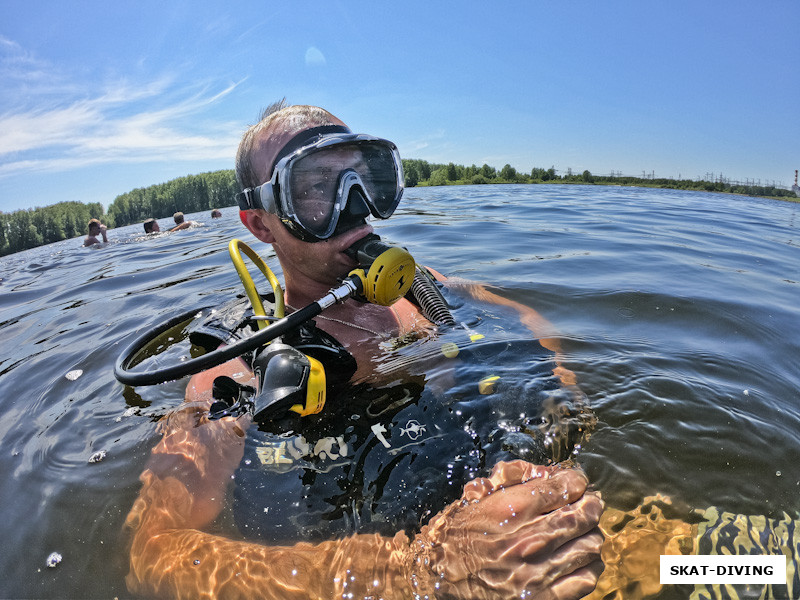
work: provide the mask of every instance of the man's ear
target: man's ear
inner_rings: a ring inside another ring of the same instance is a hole
[[[264,220],[265,213],[260,210],[254,209],[252,210],[240,211],[240,218],[247,229],[259,240],[271,244],[275,242],[275,238],[271,230]]]

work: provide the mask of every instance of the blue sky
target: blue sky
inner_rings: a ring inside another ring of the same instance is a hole
[[[798,143],[800,99],[800,7],[798,0],[726,1],[622,1],[399,2],[392,4],[359,0],[226,2],[172,0],[123,2],[5,0],[0,5],[0,210],[9,211],[73,200],[109,204],[119,194],[188,174],[231,168],[239,136],[267,104],[285,96],[290,103],[320,105],[340,117],[354,130],[395,140],[405,158],[501,167],[508,162],[520,171],[553,166],[558,170],[697,178],[712,173],[730,178],[791,185],[800,162]]]

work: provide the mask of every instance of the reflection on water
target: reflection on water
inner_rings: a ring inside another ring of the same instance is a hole
[[[407,246],[418,261],[450,275],[489,283],[497,294],[539,310],[561,330],[568,368],[575,372],[597,421],[590,438],[582,441],[576,459],[610,506],[640,519],[645,498],[668,497],[670,505],[658,504],[667,521],[713,507],[721,514],[759,515],[776,521],[797,517],[800,455],[798,393],[800,246],[796,203],[703,193],[585,186],[470,186],[408,190],[399,213],[377,227],[382,236]],[[154,422],[181,401],[184,382],[131,390],[113,380],[113,362],[130,339],[178,312],[224,302],[241,287],[227,255],[227,241],[236,236],[258,248],[279,274],[277,261],[240,226],[235,209],[225,209],[222,220],[190,215],[206,225],[174,234],[143,238],[138,225],[108,232],[112,243],[103,248],[82,248],[76,239],[0,259],[0,329],[5,345],[0,364],[2,418],[0,428],[6,460],[0,461],[0,539],[16,551],[1,553],[1,597],[126,597],[124,577],[129,569],[119,533],[140,487],[138,477],[157,438]],[[686,597],[685,590],[661,590],[661,598]],[[54,568],[45,563],[53,551],[64,557]],[[70,380],[65,374],[79,370],[83,374]]]

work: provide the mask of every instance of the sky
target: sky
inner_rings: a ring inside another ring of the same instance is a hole
[[[346,122],[352,130],[394,140],[404,158],[501,168],[506,164],[527,173],[535,166],[565,171],[697,179],[712,176],[790,186],[800,165],[800,3],[796,0],[545,1],[533,0],[439,2],[411,0],[391,4],[364,0],[284,1],[139,0],[135,2],[24,0],[1,0],[0,5],[0,211],[9,212],[67,201],[99,202],[107,207],[119,194],[190,174],[232,168],[238,140],[268,104],[285,97],[289,103],[322,106]]]

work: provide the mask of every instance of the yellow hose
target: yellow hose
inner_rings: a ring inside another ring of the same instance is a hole
[[[274,318],[283,318],[285,310],[283,291],[277,278],[260,256],[241,240],[232,239],[229,245],[229,251],[231,258],[253,308],[254,314],[262,317],[267,316],[261,299],[242,257],[242,252],[246,254],[268,280],[272,288],[275,298]],[[258,326],[261,330],[268,325],[267,320],[258,320]]]

